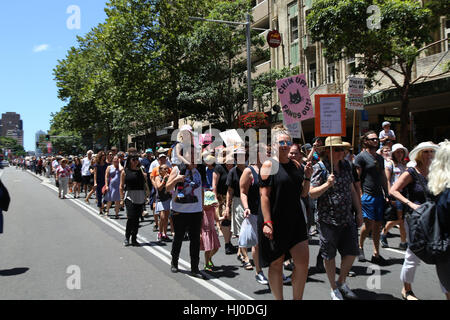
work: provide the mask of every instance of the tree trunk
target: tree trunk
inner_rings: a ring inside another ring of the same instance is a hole
[[[403,89],[401,93],[402,97],[401,96],[401,101],[400,122],[401,122],[400,135],[398,142],[399,142],[409,149],[411,148],[409,136],[410,131],[413,128],[409,128],[410,123],[409,110],[409,95],[408,97],[409,89],[409,84],[403,88]]]

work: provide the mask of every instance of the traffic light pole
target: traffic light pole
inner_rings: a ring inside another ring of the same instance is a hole
[[[248,111],[253,111],[253,100],[251,72],[251,29],[262,31],[266,31],[271,29],[255,28],[251,28],[251,16],[247,12],[246,17],[247,22],[239,22],[219,20],[207,19],[199,17],[188,17],[192,20],[203,21],[228,24],[235,25],[244,25],[246,28],[246,37],[247,59],[247,75],[248,97]]]

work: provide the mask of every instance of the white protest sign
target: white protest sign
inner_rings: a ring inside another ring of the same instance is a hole
[[[347,94],[348,100],[347,109],[356,110],[364,110],[364,79],[362,78],[355,78],[351,77],[350,79],[349,77],[349,85],[348,96]]]
[[[233,130],[229,130],[220,133],[220,136],[225,143],[227,147],[236,147],[240,145],[244,145],[244,142],[235,129],[231,129]]]
[[[301,131],[302,127],[301,126],[301,122],[295,122],[291,124],[286,124],[286,122],[284,122],[284,125],[287,129],[289,133],[292,138],[301,138]]]

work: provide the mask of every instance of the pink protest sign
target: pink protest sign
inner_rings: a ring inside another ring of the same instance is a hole
[[[297,122],[306,120],[314,117],[313,109],[305,76],[306,75],[303,74],[279,80],[276,83],[282,107],[285,124],[291,124]]]

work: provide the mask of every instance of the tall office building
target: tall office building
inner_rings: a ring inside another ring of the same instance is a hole
[[[20,114],[13,112],[7,112],[2,114],[0,125],[0,136],[7,137],[15,139],[17,143],[23,146],[24,145],[23,138],[24,131],[23,130],[23,123],[20,118]]]

